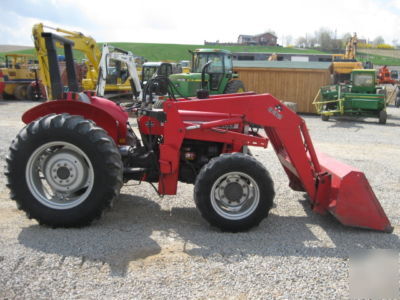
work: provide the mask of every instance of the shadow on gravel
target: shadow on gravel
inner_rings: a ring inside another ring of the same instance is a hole
[[[336,120],[331,120],[334,122],[333,124],[328,126],[330,128],[346,128],[357,129],[354,131],[359,131],[360,129],[364,129],[364,126],[357,124],[360,123],[364,123],[363,121],[359,121],[358,119],[358,122],[353,120],[343,119],[334,119]]]
[[[160,211],[160,207],[156,203],[140,197],[121,195],[120,199],[115,204],[113,209],[106,212],[100,220],[85,228],[69,229],[54,229],[37,225],[23,228],[18,238],[19,242],[25,246],[48,254],[55,254],[65,257],[72,257],[79,258],[81,265],[87,260],[109,265],[112,276],[125,276],[130,262],[157,254],[161,251],[160,247],[150,236],[153,230],[153,226],[149,224],[149,220],[143,220],[141,216],[146,214],[152,217],[149,213],[156,213]]]
[[[162,236],[173,237],[172,241],[167,238],[165,242],[182,244],[182,253],[193,256],[239,260],[253,255],[266,256],[334,257],[347,259],[352,252],[363,249],[400,249],[400,241],[397,235],[350,228],[342,226],[332,216],[320,216],[312,213],[306,200],[301,201],[307,216],[282,216],[274,214],[274,209],[270,214],[258,227],[248,232],[240,233],[224,233],[207,225],[195,208],[173,208],[169,211],[161,210],[158,204],[148,199],[124,194],[111,211],[107,212],[101,220],[92,226],[80,229],[52,229],[36,225],[23,228],[19,236],[19,242],[25,246],[45,253],[81,259],[82,263],[86,260],[101,262],[110,266],[112,276],[126,276],[130,262],[159,254],[162,248],[151,236],[154,231],[160,231]]]
[[[395,117],[389,116],[386,124],[380,124],[376,121],[377,122],[371,121],[367,121],[362,119],[356,118],[353,119],[349,118],[344,118],[332,119],[330,122],[334,124],[327,126],[330,128],[346,128],[357,129],[354,131],[358,131],[361,129],[365,129],[365,127],[361,124],[365,124],[377,126],[399,127],[400,125],[400,124],[393,123],[392,124],[391,119],[395,120],[399,120],[399,118]]]

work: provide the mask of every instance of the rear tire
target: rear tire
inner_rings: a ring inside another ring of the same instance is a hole
[[[383,110],[379,112],[379,124],[386,124],[387,118],[387,112],[384,110]]]
[[[66,114],[57,115],[53,114],[41,118],[25,126],[13,141],[7,157],[6,175],[11,198],[17,202],[18,208],[24,211],[29,218],[34,218],[41,224],[53,227],[79,227],[88,225],[94,220],[100,217],[105,208],[110,207],[113,201],[119,194],[122,183],[122,164],[120,154],[114,142],[103,129],[97,127],[94,123],[79,116],[73,116]]]
[[[321,115],[322,122],[323,121],[329,121],[330,116],[328,115]]]
[[[195,203],[201,214],[211,225],[219,228],[224,231],[236,232],[240,231],[244,231],[256,226],[266,217],[273,204],[275,194],[272,180],[267,170],[257,160],[250,156],[242,153],[235,153],[233,154],[225,154],[214,158],[202,168],[196,179],[194,194]]]
[[[229,82],[228,82],[226,87],[225,88],[224,94],[228,94],[241,93],[245,91],[244,85],[242,81],[238,80],[233,80]]]
[[[15,87],[14,92],[14,97],[18,100],[27,100],[27,86],[25,85],[19,85]]]

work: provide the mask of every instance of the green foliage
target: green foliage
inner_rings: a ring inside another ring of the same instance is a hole
[[[171,44],[162,44],[140,43],[109,43],[112,45],[119,48],[130,51],[138,56],[142,56],[149,61],[172,60],[172,61],[189,60],[191,56],[187,51],[202,48],[225,49],[234,52],[263,52],[286,53],[323,53],[316,50],[303,50],[292,48],[257,46],[227,46],[193,45]],[[12,53],[18,53],[35,54],[34,49],[23,50],[14,52]],[[73,56],[79,60],[85,57],[83,54],[76,51]],[[99,47],[101,47],[103,43],[98,43]],[[6,54],[0,52],[0,56]],[[59,52],[61,55],[62,51]]]

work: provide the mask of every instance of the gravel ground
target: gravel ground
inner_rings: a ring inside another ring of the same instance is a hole
[[[326,299],[349,297],[349,255],[354,251],[362,249],[400,249],[400,209],[397,202],[400,191],[400,109],[390,107],[388,125],[378,125],[374,118],[352,122],[345,120],[322,122],[317,116],[304,116],[316,148],[364,171],[395,229],[393,235],[343,227],[333,217],[315,215],[310,210],[303,193],[293,192],[287,186],[288,181],[272,150],[252,149],[253,154],[266,165],[275,182],[277,206],[271,210],[270,216],[250,232],[237,234],[223,233],[207,225],[196,209],[192,198],[193,186],[184,184],[179,184],[179,196],[159,198],[148,184],[124,186],[119,202],[92,226],[81,229],[51,229],[39,226],[35,221],[27,219],[8,196],[4,176],[0,177],[0,298],[82,298],[86,299],[133,298],[155,299],[176,298],[279,298],[286,299],[311,298]],[[36,103],[28,102],[0,102],[0,163],[2,168],[8,146],[21,127],[20,114]]]

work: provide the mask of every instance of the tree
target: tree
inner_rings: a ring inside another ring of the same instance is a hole
[[[268,33],[273,34],[271,35],[277,36],[276,32],[273,30],[269,28],[264,32]]]
[[[333,33],[329,30],[325,28],[320,28],[315,34],[316,40],[319,45],[322,49],[325,49],[330,50],[334,48],[334,46],[332,42],[333,40]]]
[[[287,46],[291,45],[293,38],[291,35],[287,35],[286,37],[285,35],[286,45]]]
[[[378,36],[373,40],[373,44],[375,45],[384,44],[385,42],[382,36]]]
[[[307,39],[304,37],[303,36],[299,37],[296,41],[296,46],[301,47],[299,48],[304,48],[308,47],[307,43]]]
[[[347,33],[343,34],[343,35],[341,39],[342,43],[341,47],[344,48],[345,48],[347,43],[349,40],[350,39],[352,38],[352,34],[350,33]]]

